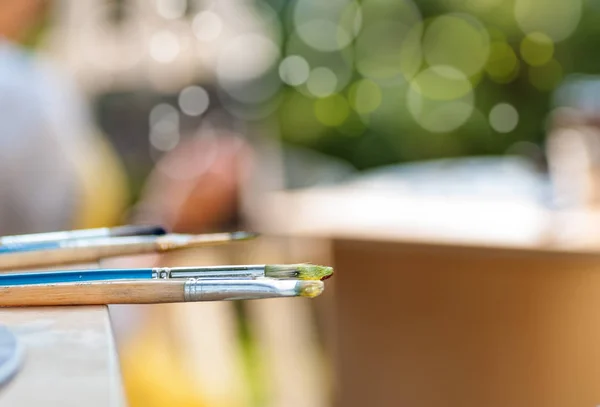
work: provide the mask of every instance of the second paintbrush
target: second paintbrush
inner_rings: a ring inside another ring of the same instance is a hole
[[[110,257],[134,255],[138,254],[162,252],[173,250],[191,248],[228,243],[234,241],[251,239],[257,235],[247,232],[234,232],[197,235],[177,234],[169,234],[161,236],[138,236],[103,238],[68,240],[69,241],[14,244],[0,247],[0,270],[9,270],[47,266],[53,266],[91,262]]]
[[[0,274],[0,287],[5,286],[49,284],[57,284],[79,282],[132,280],[142,281],[149,280],[179,280],[192,278],[204,280],[224,280],[261,279],[266,278],[282,280],[324,280],[332,275],[334,270],[330,267],[303,263],[297,264],[238,265],[193,267],[120,269],[56,270],[52,271],[11,273]]]
[[[186,279],[143,281],[136,280],[98,281],[90,282],[0,286],[0,307],[11,306],[30,306],[87,305],[175,303],[179,302],[204,301],[246,300],[287,297],[300,297],[313,298],[323,293],[324,285],[322,281],[260,279],[224,280],[202,280],[190,278]]]

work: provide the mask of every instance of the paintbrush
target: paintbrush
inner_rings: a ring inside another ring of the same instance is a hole
[[[52,242],[25,243],[0,246],[0,270],[30,268],[44,266],[51,266],[98,261],[102,258],[133,255],[148,253],[157,253],[181,249],[193,248],[250,239],[257,235],[247,232],[234,232],[197,235],[177,234],[168,234],[161,236],[137,236],[67,240]]]
[[[290,280],[262,279],[228,280],[175,279],[169,280],[139,281],[124,280],[120,281],[98,281],[94,282],[29,285],[0,286],[0,306],[45,306],[68,305],[137,304],[168,303],[206,301],[246,300],[286,297],[305,297],[312,298],[321,294],[324,288],[323,281]]]
[[[102,228],[84,229],[68,231],[62,231],[43,233],[16,235],[0,237],[0,246],[27,243],[54,242],[59,241],[79,239],[104,238],[129,236],[162,235],[167,233],[163,227],[155,225],[126,225],[124,226],[114,227],[110,228],[106,227]]]
[[[205,280],[213,280],[236,279],[234,280],[269,278],[275,279],[314,280],[323,280],[330,277],[334,270],[330,267],[308,264],[275,264],[273,265],[245,265],[223,266],[156,268],[114,269],[57,270],[53,271],[9,273],[0,274],[0,286],[47,284],[55,284],[78,282],[129,280],[155,280],[159,279],[166,280],[195,278]]]

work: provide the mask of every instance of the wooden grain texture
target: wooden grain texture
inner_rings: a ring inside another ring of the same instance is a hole
[[[183,301],[184,281],[158,281],[133,282],[129,281],[103,282],[69,283],[40,285],[0,286],[0,306],[4,307],[11,306],[37,306],[126,304],[169,303]]]
[[[8,385],[0,389],[0,406],[13,407],[124,407],[126,404],[121,383],[120,371],[107,309],[101,306],[88,307],[61,307],[0,309],[0,320],[14,332],[24,349],[24,360],[20,371]]]

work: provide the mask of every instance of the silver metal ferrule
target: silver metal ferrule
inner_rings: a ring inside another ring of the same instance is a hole
[[[152,279],[186,278],[209,279],[253,279],[265,277],[265,265],[245,265],[241,266],[214,266],[198,267],[152,268]]]
[[[265,265],[254,265],[232,266],[226,266],[189,267],[180,267],[169,269],[169,278],[191,278],[214,279],[252,279],[265,277]]]
[[[244,280],[200,280],[192,278],[186,281],[184,285],[184,299],[186,302],[201,301],[247,300],[283,297],[291,297],[300,295],[298,288],[298,281],[294,280],[278,280],[266,279]]]

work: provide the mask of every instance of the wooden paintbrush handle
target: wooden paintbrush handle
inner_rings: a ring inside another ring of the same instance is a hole
[[[77,264],[97,261],[103,258],[119,256],[124,256],[157,252],[158,248],[157,244],[146,242],[145,243],[125,244],[117,246],[107,245],[73,248],[61,248],[50,250],[45,250],[26,252],[9,253],[0,255],[0,270],[12,270],[48,266],[56,266],[66,264]]]
[[[29,306],[83,305],[124,304],[140,304],[184,302],[184,287],[185,281],[178,280],[158,281],[127,281],[70,283],[35,285],[0,286],[0,306],[10,306],[14,307]]]

